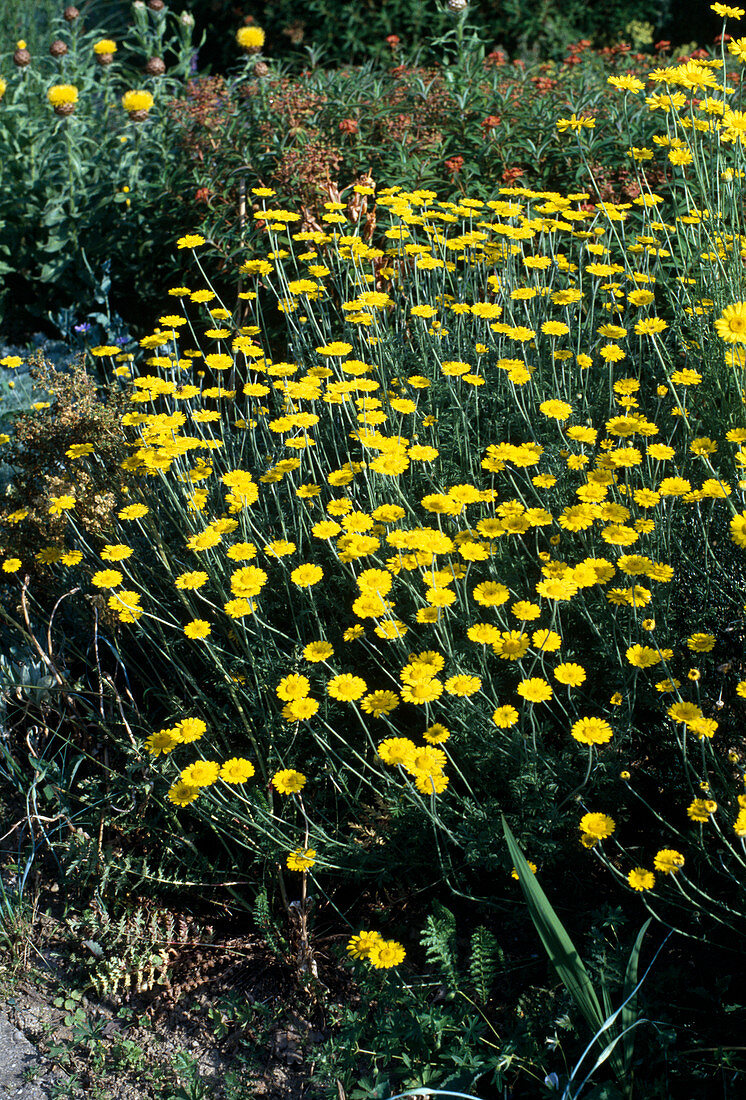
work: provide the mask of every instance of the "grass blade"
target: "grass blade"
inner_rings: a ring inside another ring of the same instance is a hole
[[[575,947],[528,864],[511,830],[503,817],[503,827],[509,851],[528,905],[530,915],[554,969],[595,1033],[601,1029],[606,1019],[587,971]]]
[[[630,999],[630,995],[638,983],[638,967],[641,948],[644,937],[651,922],[651,917],[641,927],[630,955],[626,969],[623,986],[623,1000],[624,1004],[621,1017],[621,1027],[624,1035],[623,1054],[624,1062],[627,1069],[631,1066],[635,1040],[635,1033],[631,1026],[636,1017],[635,998]]]

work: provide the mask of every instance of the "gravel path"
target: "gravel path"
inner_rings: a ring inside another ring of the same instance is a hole
[[[0,1100],[49,1100],[52,1078],[47,1072],[36,1049],[2,1012],[0,1015]],[[33,1075],[33,1080],[27,1079]]]

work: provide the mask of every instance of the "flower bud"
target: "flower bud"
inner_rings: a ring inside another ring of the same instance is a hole
[[[166,65],[162,58],[158,57],[151,57],[146,63],[144,67],[144,72],[151,76],[159,76],[164,74],[166,70]]]
[[[74,6],[70,5],[64,9],[63,18],[68,22],[73,22],[79,17],[80,13],[78,9]]]
[[[68,46],[62,39],[55,39],[50,46],[50,54],[55,58],[60,58],[68,53]]]
[[[164,0],[148,0],[147,4],[148,8],[152,11],[158,12],[163,10],[165,6]]]
[[[17,49],[13,55],[13,62],[19,68],[28,66],[31,62],[31,54],[24,46]]]
[[[448,0],[447,7],[450,13],[455,14],[459,14],[466,10],[468,6],[468,0]]]

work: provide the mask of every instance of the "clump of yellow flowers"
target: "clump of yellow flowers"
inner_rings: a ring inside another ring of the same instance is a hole
[[[746,828],[746,798],[738,736],[746,692],[728,655],[723,622],[742,624],[746,537],[746,295],[741,272],[746,243],[738,228],[739,157],[746,142],[746,115],[729,109],[726,76],[705,59],[655,71],[648,82],[614,77],[609,96],[646,98],[653,146],[677,185],[658,195],[639,171],[640,196],[626,203],[603,200],[591,189],[566,194],[500,186],[492,199],[441,200],[431,191],[355,184],[349,195],[375,209],[377,234],[369,240],[345,203],[331,203],[318,228],[300,228],[298,211],[276,207],[271,188],[255,188],[266,249],[242,262],[241,316],[209,286],[176,286],[155,330],[144,339],[122,427],[130,443],[116,528],[95,549],[77,537],[74,484],[96,449],[68,454],[69,489],[48,502],[61,536],[44,559],[86,575],[90,593],[103,590],[112,620],[174,656],[186,716],[150,735],[144,745],[177,807],[201,808],[234,844],[265,855],[270,842],[279,864],[303,876],[354,868],[362,851],[387,855],[394,809],[431,825],[450,882],[474,838],[458,824],[482,806],[509,808],[511,776],[534,773],[573,801],[579,858],[598,858],[633,893],[717,908],[696,880],[701,860],[717,859],[737,883]],[[400,965],[405,948],[364,930],[351,938],[348,953],[381,969]],[[650,804],[650,777],[661,767],[680,761],[675,797]],[[557,128],[580,149],[593,138],[592,118],[572,112]],[[646,812],[649,843],[626,850],[626,822]],[[222,731],[199,674],[201,668],[235,722]],[[265,340],[267,315],[279,312],[286,330],[281,353]],[[264,32],[249,26],[237,32],[242,49],[261,49]],[[176,247],[200,250],[206,239],[185,232]],[[125,110],[148,111],[142,93],[130,92]],[[118,350],[96,349],[116,367]]]

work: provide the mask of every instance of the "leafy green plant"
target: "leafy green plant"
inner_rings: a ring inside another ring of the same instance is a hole
[[[61,10],[65,5],[57,0],[37,0],[32,4],[20,4],[10,0],[0,0],[0,24],[12,40],[22,39],[26,40],[32,54],[40,54],[48,49],[51,31],[59,25]],[[80,0],[77,6],[83,27],[106,26],[111,34],[122,35],[126,33],[131,9],[129,0]]]
[[[174,1095],[174,1100],[202,1100],[209,1095],[207,1085],[201,1077],[197,1060],[191,1055],[184,1051],[180,1051],[175,1054],[173,1061],[174,1068],[179,1080],[179,1086]]]
[[[471,938],[471,948],[468,963],[468,976],[477,997],[482,1003],[486,1003],[499,973],[504,964],[504,955],[494,934],[480,924],[473,932]]]
[[[421,938],[421,945],[425,948],[427,961],[435,969],[443,974],[451,989],[457,986],[455,946],[456,921],[454,915],[442,905],[437,905],[435,914],[429,916]]]
[[[318,1052],[316,1078],[331,1094],[334,1080],[338,1079],[350,1097],[374,1096],[382,1099],[400,1088],[428,1087],[429,1092],[439,1087],[470,1088],[481,1079],[493,1078],[499,1087],[515,1073],[516,1065],[508,1057],[505,1074],[500,1068],[505,1049],[495,1052],[481,1040],[491,1032],[463,998],[433,1004],[427,987],[411,984],[398,988],[389,981],[383,982],[363,979],[360,994],[376,1005],[378,1026],[373,1027],[363,1004],[331,1008],[332,1035]]]
[[[563,1096],[566,1100],[578,1096],[594,1072],[608,1059],[624,1096],[632,1096],[634,1088],[633,1061],[636,1028],[645,1021],[636,1009],[635,998],[643,981],[638,981],[639,957],[643,939],[651,921],[647,920],[640,930],[630,955],[625,974],[620,1008],[613,1010],[606,983],[602,981],[599,997],[579,954],[537,880],[507,823],[503,818],[505,838],[529,909],[529,913],[552,965],[586,1020],[593,1034],[591,1042],[569,1077]],[[600,1049],[592,1068],[575,1092],[573,1084],[585,1057],[594,1045]]]
[[[27,964],[29,951],[29,942],[33,921],[33,915],[26,888],[29,874],[33,866],[35,853],[32,851],[24,861],[19,861],[15,867],[7,860],[0,868],[0,940],[4,945],[10,957]]]
[[[96,43],[112,41],[100,26],[83,27],[83,15],[69,23],[58,18],[46,29],[47,41],[29,41],[28,61],[13,65],[14,47],[6,40],[3,93],[0,103],[0,134],[6,154],[0,197],[0,270],[3,275],[0,320],[5,331],[22,340],[31,328],[52,324],[62,310],[75,307],[80,323],[88,317],[112,325],[111,299],[127,313],[123,290],[137,282],[144,295],[156,285],[148,282],[148,266],[165,278],[171,260],[161,253],[178,213],[181,169],[163,105],[167,98],[179,95],[193,56],[192,23],[135,4],[133,23],[111,53],[96,52]],[[153,111],[136,121],[121,107],[122,94],[135,87],[155,97]],[[142,66],[167,56],[168,71],[143,74]],[[16,19],[4,24],[5,35],[12,35]],[[39,307],[39,287],[43,285],[46,308]],[[66,95],[74,97],[69,103],[55,102]],[[51,37],[55,43],[53,57],[48,53]]]

